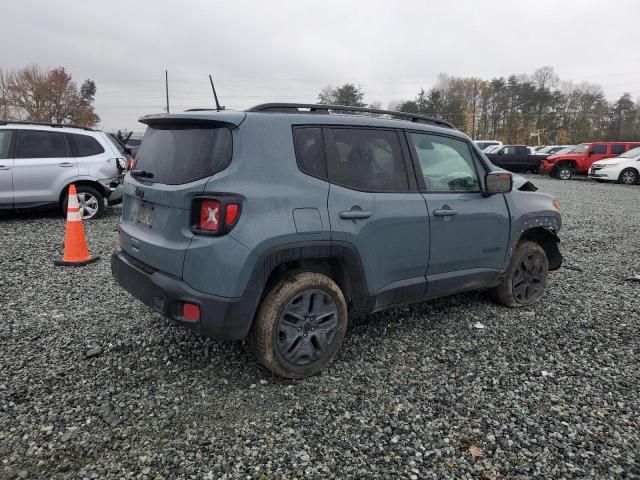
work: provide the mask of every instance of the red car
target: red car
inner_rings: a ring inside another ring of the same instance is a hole
[[[633,148],[640,147],[640,142],[595,142],[591,143],[585,143],[577,145],[571,152],[561,155],[551,155],[540,162],[540,173],[546,173],[564,180],[568,180],[576,173],[583,174],[587,174],[589,169],[594,162],[598,160],[615,157]]]

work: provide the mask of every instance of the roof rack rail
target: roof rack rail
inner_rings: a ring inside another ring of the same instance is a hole
[[[328,114],[332,111],[351,113],[372,113],[386,115],[418,123],[427,123],[448,128],[457,129],[454,125],[444,120],[424,115],[404,112],[352,106],[338,105],[312,104],[292,103],[265,103],[249,108],[248,112],[296,113],[308,113],[299,109],[308,109],[310,113]]]
[[[62,127],[76,128],[91,131],[97,131],[89,127],[71,124],[53,123],[42,122],[22,121],[4,120],[0,120],[0,125],[9,125],[13,124],[24,125],[28,125],[47,126],[55,128],[64,128]]]

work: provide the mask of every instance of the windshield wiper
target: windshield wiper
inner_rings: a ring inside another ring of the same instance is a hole
[[[133,170],[129,173],[134,177],[149,178],[154,178],[154,173],[143,170]]]

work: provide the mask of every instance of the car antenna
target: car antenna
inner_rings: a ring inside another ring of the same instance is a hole
[[[211,74],[209,74],[209,78],[213,93],[216,105],[216,110],[218,111],[223,110],[226,108],[225,107],[220,105],[216,92],[214,84],[212,78]]]

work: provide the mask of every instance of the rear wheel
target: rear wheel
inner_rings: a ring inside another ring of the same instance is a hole
[[[632,185],[638,183],[638,179],[639,177],[638,173],[635,169],[631,168],[627,168],[621,172],[619,177],[618,182],[623,184]]]
[[[96,189],[87,185],[79,185],[76,188],[80,211],[83,220],[88,220],[98,218],[103,215],[105,208],[105,203],[103,195]],[[61,206],[63,214],[66,216],[68,204],[68,191],[63,198]]]
[[[328,276],[310,272],[299,272],[286,277],[276,284],[266,296],[263,301],[249,337],[249,343],[259,363],[278,375],[287,378],[301,378],[313,375],[329,364],[335,356],[341,345],[346,331],[347,321],[347,309],[344,297],[339,287]]]
[[[544,250],[539,244],[529,241],[520,241],[514,252],[509,266],[500,284],[490,290],[491,297],[498,304],[509,307],[518,307],[532,304],[538,301],[544,294],[549,269],[547,256]]]

